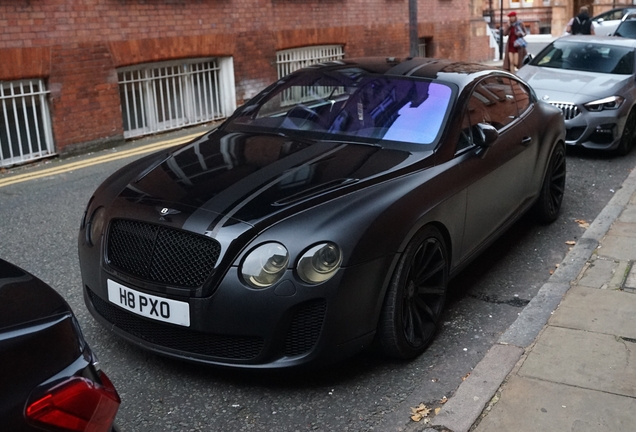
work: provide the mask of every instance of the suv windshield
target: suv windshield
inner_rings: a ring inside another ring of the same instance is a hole
[[[555,41],[530,62],[531,65],[558,69],[575,70],[602,73],[623,74],[628,75],[633,73],[634,65],[634,53],[632,48],[626,47],[583,42]]]
[[[252,130],[285,134],[289,132],[305,134],[313,138],[340,140],[344,139],[375,142],[382,140],[422,144],[433,144],[440,134],[447,117],[453,92],[449,86],[428,80],[370,75],[355,68],[335,71],[304,71],[287,76],[265,91],[237,112],[226,126],[228,130],[237,131]]]

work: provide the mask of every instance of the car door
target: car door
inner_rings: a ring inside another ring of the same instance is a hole
[[[481,148],[468,152],[462,164],[462,172],[469,177],[464,236],[462,246],[462,259],[467,258],[489,239],[526,206],[531,193],[530,183],[538,149],[538,137],[531,134],[521,115],[526,116],[531,108],[529,91],[521,87],[517,81],[505,76],[497,76],[484,79],[474,89],[470,97],[464,120],[465,125],[470,125],[471,135],[478,123],[487,123],[496,128],[499,134],[495,142],[487,149]],[[521,114],[518,106],[523,107]]]

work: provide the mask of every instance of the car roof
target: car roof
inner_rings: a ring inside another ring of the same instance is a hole
[[[393,76],[413,77],[435,79],[454,83],[461,87],[478,78],[492,73],[509,74],[499,68],[477,63],[473,63],[443,59],[419,57],[407,57],[403,58],[391,57],[364,57],[327,62],[307,67],[303,70],[342,70],[357,68],[370,74]]]
[[[621,11],[625,14],[625,13],[629,13],[631,11],[636,11],[636,7],[623,7],[619,8],[615,8],[598,14],[592,17],[592,21],[597,19],[602,15],[610,14],[614,12]]]
[[[601,44],[636,48],[636,39],[619,37],[613,36],[604,36],[582,35],[575,35],[571,36],[565,36],[558,39],[553,42],[561,41],[574,42],[584,43]]]

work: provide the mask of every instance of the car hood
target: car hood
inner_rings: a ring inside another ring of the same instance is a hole
[[[539,99],[555,102],[587,103],[595,99],[617,94],[626,84],[631,79],[631,75],[617,75],[548,68],[526,65],[517,72],[518,76],[525,80],[535,91]]]
[[[59,294],[46,284],[29,273],[4,260],[0,259],[0,331],[64,313],[70,313],[70,308],[66,302]]]
[[[223,227],[238,225],[254,226],[265,219],[282,218],[338,196],[403,173],[416,162],[419,168],[432,165],[432,151],[414,152],[364,144],[294,139],[278,135],[215,131],[173,151],[146,167],[139,170],[119,195],[119,202],[126,201],[129,205],[119,204],[120,214],[138,213],[140,206],[145,204],[150,218],[165,221],[191,231],[209,235]]]

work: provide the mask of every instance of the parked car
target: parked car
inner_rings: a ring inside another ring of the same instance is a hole
[[[616,36],[630,38],[636,38],[636,9],[635,11],[625,15],[618,26],[612,36]]]
[[[615,34],[617,28],[625,16],[630,13],[636,13],[636,8],[616,8],[592,17],[595,34],[599,36],[607,36]]]
[[[114,430],[113,422],[120,403],[119,395],[105,373],[100,370],[94,355],[84,339],[77,321],[71,309],[64,299],[49,286],[29,273],[0,258],[0,383],[0,430],[15,432],[40,431],[68,431],[105,432]]]
[[[623,38],[592,36],[565,36],[551,43],[526,65],[516,73],[531,85],[540,98],[560,108],[563,112],[567,131],[566,144],[593,149],[614,151],[622,155],[626,154],[631,150],[635,138],[636,124],[636,111],[634,107],[636,99],[634,60],[634,51],[636,47],[636,40]]]
[[[355,353],[369,345],[376,336],[387,355],[409,360],[423,352],[435,334],[445,300],[448,280],[531,207],[540,221],[555,221],[562,203],[566,170],[563,117],[558,109],[537,100],[531,89],[515,75],[481,65],[422,58],[407,59],[375,58],[332,62],[303,69],[282,78],[249,101],[217,129],[189,143],[133,162],[108,178],[90,198],[79,232],[79,255],[86,305],[99,322],[120,336],[151,351],[193,362],[251,368],[277,368],[332,362]]]

